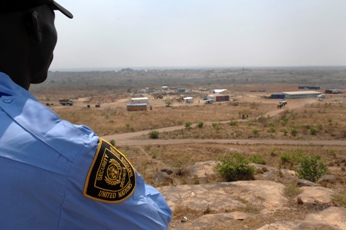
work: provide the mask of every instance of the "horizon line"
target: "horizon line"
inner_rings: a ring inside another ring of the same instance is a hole
[[[296,66],[175,66],[157,67],[151,66],[146,67],[142,66],[132,67],[95,67],[89,68],[91,67],[85,68],[53,68],[48,70],[51,72],[82,72],[105,71],[118,71],[126,69],[129,69],[137,71],[144,70],[169,70],[204,69],[237,69],[246,70],[251,68],[254,69],[266,69],[281,68],[279,69],[288,68],[346,68],[346,65],[298,65]]]

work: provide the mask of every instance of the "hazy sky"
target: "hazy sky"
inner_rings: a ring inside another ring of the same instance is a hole
[[[62,5],[68,9],[75,15],[71,20],[56,12],[56,25],[59,37],[58,44],[55,50],[55,58],[51,67],[52,70],[62,69],[89,68],[87,69],[109,68],[181,67],[240,67],[263,66],[331,66],[346,65],[346,0],[341,0],[92,0],[56,0]]]

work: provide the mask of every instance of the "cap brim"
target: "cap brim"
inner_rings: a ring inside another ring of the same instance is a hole
[[[56,10],[58,10],[66,16],[71,19],[73,18],[73,17],[72,13],[65,8],[56,2],[54,0],[52,3]]]

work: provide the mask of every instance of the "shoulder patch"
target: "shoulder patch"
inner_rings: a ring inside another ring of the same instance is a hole
[[[100,138],[97,151],[95,155],[87,176],[84,188],[84,195],[89,198],[103,202],[114,203],[122,202],[128,198],[133,194],[136,184],[136,176],[134,168],[125,156],[118,150],[109,143],[101,138]]]

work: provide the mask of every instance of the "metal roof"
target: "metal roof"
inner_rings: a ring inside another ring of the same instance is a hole
[[[321,94],[321,92],[315,91],[292,91],[290,92],[282,92],[283,94],[292,95],[298,95],[296,94],[300,95],[313,94]]]
[[[137,103],[135,104],[127,104],[127,106],[147,106],[147,103]]]

